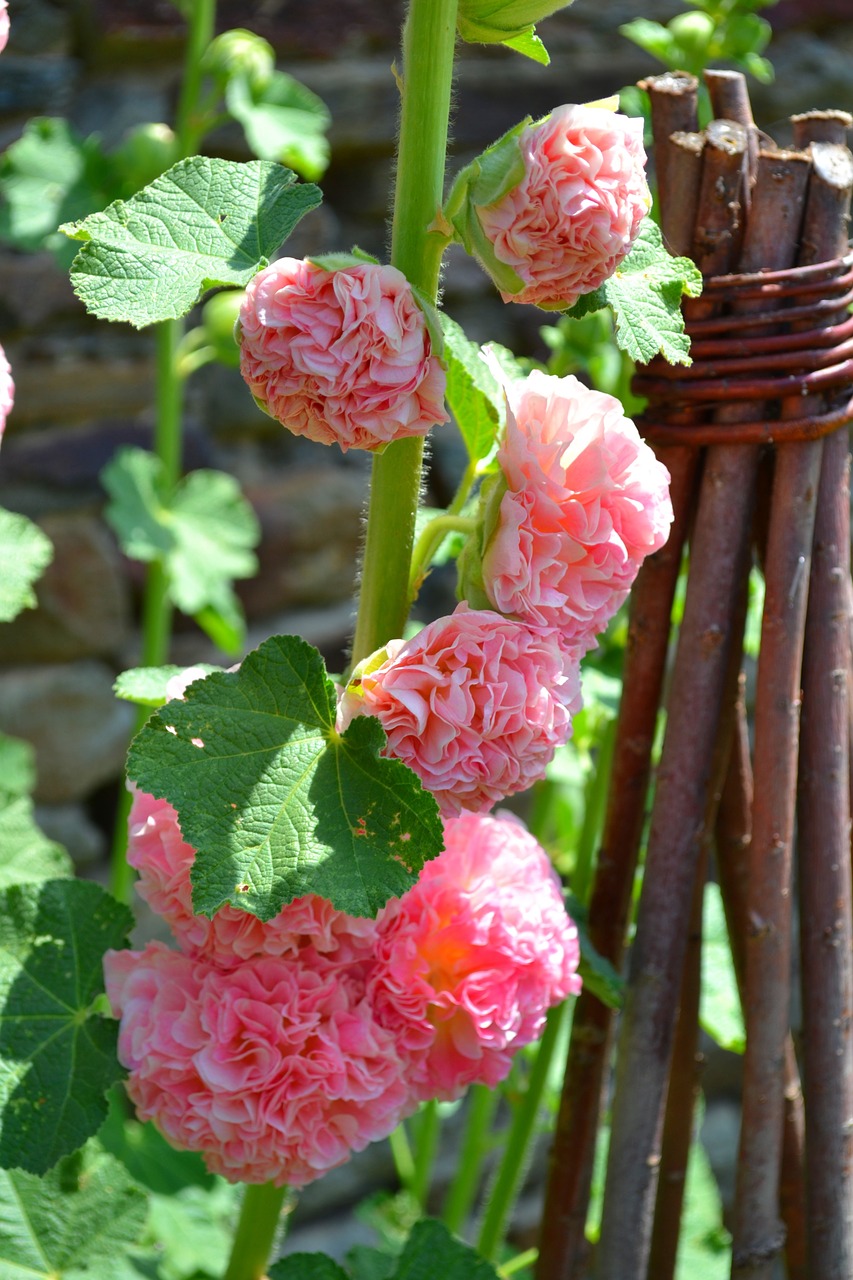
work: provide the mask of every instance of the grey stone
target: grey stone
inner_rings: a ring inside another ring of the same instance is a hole
[[[61,844],[67,851],[78,869],[88,868],[104,858],[107,844],[105,833],[93,823],[81,804],[62,804],[58,805],[36,805],[34,813],[35,820],[45,835]]]
[[[132,706],[113,697],[113,671],[103,663],[90,659],[76,663],[8,668],[0,673],[0,730],[25,739],[35,747],[38,777],[34,798],[41,803],[62,804],[84,798],[104,782],[120,776],[136,715]]]

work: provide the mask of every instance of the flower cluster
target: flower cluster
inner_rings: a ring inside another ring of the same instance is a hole
[[[168,921],[181,950],[152,941],[141,951],[109,951],[104,962],[108,996],[120,1024],[118,1055],[129,1072],[128,1090],[142,1118],[153,1120],[174,1146],[201,1152],[209,1168],[233,1181],[302,1186],[390,1131],[426,1097],[455,1098],[471,1081],[497,1082],[507,1074],[512,1053],[539,1035],[547,1008],[579,990],[577,933],[563,907],[559,883],[542,848],[514,817],[465,815],[445,823],[446,847],[406,895],[387,904],[376,921],[347,916],[313,894],[296,900],[267,923],[225,906],[211,921],[192,915],[189,876],[195,852],[182,840],[175,812],[168,804],[136,792],[130,817],[130,856],[145,900]]]
[[[425,319],[403,274],[393,267],[367,263],[330,272],[310,262],[284,257],[256,275],[248,285],[238,321],[242,375],[260,406],[295,434],[323,443],[374,451],[401,437],[424,436],[433,425],[448,420],[444,407],[445,373],[432,350]]]
[[[511,291],[500,289],[504,301],[530,303],[549,309],[566,309],[610,277],[628,253],[652,202],[644,173],[643,122],[603,108],[572,105],[560,108],[523,130],[518,142],[524,165],[520,182],[494,202],[476,207],[476,217],[499,262],[513,269],[524,287]]]

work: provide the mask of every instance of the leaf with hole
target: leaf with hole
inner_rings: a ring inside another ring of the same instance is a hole
[[[424,862],[443,848],[443,832],[435,800],[401,761],[379,757],[386,738],[377,719],[358,716],[341,736],[335,728],[336,695],[319,653],[298,636],[275,636],[246,657],[237,672],[213,674],[189,687],[183,701],[172,701],[153,715],[131,746],[127,772],[146,791],[168,800],[177,810],[184,838],[198,851],[192,871],[194,910],[210,915],[226,902],[269,920],[290,900],[310,892],[329,898],[338,909],[360,916],[374,916],[389,897],[401,894],[413,884]]]

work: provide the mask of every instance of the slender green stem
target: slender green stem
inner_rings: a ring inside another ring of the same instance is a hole
[[[436,1101],[426,1102],[415,1119],[414,1172],[411,1189],[413,1195],[425,1211],[441,1129],[441,1122]]]
[[[446,1226],[454,1233],[461,1234],[476,1197],[482,1178],[485,1158],[489,1151],[492,1120],[500,1096],[498,1092],[483,1085],[475,1085],[470,1090],[467,1102],[468,1112],[460,1148],[457,1169],[446,1196],[442,1216]]]
[[[597,757],[592,775],[585,789],[585,811],[577,848],[575,866],[571,879],[571,887],[576,897],[586,905],[591,893],[595,853],[599,846],[603,827],[616,734],[616,717],[606,723],[600,735]]]
[[[411,561],[409,589],[410,599],[414,599],[427,573],[433,557],[448,533],[455,532],[472,533],[476,527],[476,520],[447,513],[434,518],[425,525],[415,545]]]
[[[533,1265],[538,1259],[539,1249],[533,1247],[516,1256],[497,1268],[498,1275],[504,1280]]]
[[[191,9],[180,96],[176,116],[176,130],[181,156],[188,156],[194,154],[208,126],[206,116],[199,111],[199,105],[202,79],[201,60],[213,37],[215,28],[216,0],[195,0]]]
[[[410,0],[403,36],[402,103],[392,235],[391,261],[431,303],[436,300],[442,252],[447,240],[429,229],[442,202],[454,52],[457,0]],[[417,506],[420,497],[423,440],[415,438],[396,441],[374,459],[369,514],[362,569],[362,585],[353,648],[353,665],[402,633],[409,606],[409,571]]]
[[[526,1170],[544,1088],[554,1052],[560,1037],[561,1024],[566,1008],[565,1004],[549,1011],[544,1033],[538,1047],[526,1090],[515,1111],[481,1228],[477,1245],[478,1251],[487,1259],[494,1262],[503,1243],[510,1216]]]
[[[401,1122],[389,1135],[389,1142],[397,1176],[402,1187],[411,1193],[415,1178],[415,1163],[405,1123]]]
[[[239,1219],[228,1264],[222,1280],[261,1280],[265,1275],[288,1190],[267,1183],[260,1185],[250,1185],[246,1187]]]

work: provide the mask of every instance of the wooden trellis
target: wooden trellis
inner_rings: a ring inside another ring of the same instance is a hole
[[[815,112],[793,119],[793,149],[780,150],[754,127],[743,76],[715,71],[706,76],[715,120],[698,134],[696,80],[677,73],[645,82],[651,99],[662,228],[670,251],[691,256],[706,277],[703,296],[685,307],[694,361],[690,369],[650,366],[635,382],[650,403],[639,425],[671,471],[675,521],[668,545],[646,563],[635,586],[609,804],[588,920],[592,942],[620,966],[644,821],[655,723],[663,692],[673,598],[685,542],[690,550],[687,597],[666,699],[666,733],[655,785],[643,882],[619,1036],[601,1237],[591,1264],[584,1234],[595,1141],[608,1079],[613,1033],[612,1014],[586,991],[579,999],[552,1158],[538,1269],[539,1280],[669,1280],[673,1276],[695,1097],[702,889],[714,853],[748,1028],[731,1274],[738,1280],[770,1280],[783,1254],[789,1280],[849,1280],[853,1275],[853,945],[851,941],[848,674],[850,666],[850,536],[847,423],[853,416],[853,261],[847,243],[853,160],[843,141],[851,119],[842,112]],[[766,589],[750,751],[740,674],[748,573],[755,553],[763,566]],[[795,818],[803,1024],[799,1062],[789,1028]]]

